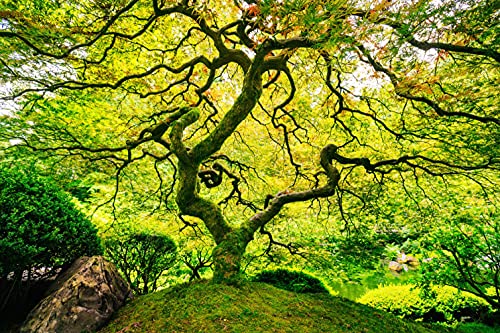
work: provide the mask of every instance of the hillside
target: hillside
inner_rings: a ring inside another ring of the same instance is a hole
[[[411,333],[447,332],[443,329],[425,327],[419,324],[402,320],[390,314],[374,310],[343,298],[320,294],[298,294],[278,289],[266,284],[258,283],[248,283],[238,287],[212,284],[206,282],[178,286],[148,295],[136,298],[119,311],[108,326],[98,333],[169,332],[243,332],[320,332],[339,333],[343,332],[376,333],[386,332]]]

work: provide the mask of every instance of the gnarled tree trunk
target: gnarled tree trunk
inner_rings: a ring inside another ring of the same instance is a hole
[[[216,245],[213,251],[214,275],[213,281],[217,283],[237,283],[240,278],[241,262],[249,243],[253,238],[254,233],[267,224],[272,218],[278,214],[283,206],[289,203],[310,200],[314,198],[327,197],[333,195],[339,180],[339,171],[330,163],[336,153],[337,147],[333,145],[327,145],[322,151],[320,157],[320,163],[328,179],[324,186],[300,192],[289,193],[278,195],[272,199],[266,208],[256,214],[240,227],[232,228],[225,220],[219,207],[213,203],[200,197],[198,193],[199,183],[197,175],[199,167],[179,162],[180,178],[181,179],[177,194],[177,203],[182,213],[188,215],[198,217],[203,221],[214,238]]]

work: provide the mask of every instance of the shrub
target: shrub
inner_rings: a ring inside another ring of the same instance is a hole
[[[263,271],[257,274],[252,280],[256,282],[262,282],[270,284],[278,288],[299,293],[329,293],[328,289],[324,285],[318,278],[303,272],[283,269],[273,270]]]
[[[12,311],[19,304],[27,302],[31,289],[38,289],[41,284],[61,268],[70,264],[80,256],[101,254],[102,251],[96,229],[70,201],[70,197],[60,190],[50,181],[39,176],[33,171],[10,170],[0,167],[0,303],[0,308],[9,307]],[[32,286],[37,281],[38,287]]]
[[[177,246],[169,236],[153,234],[149,232],[144,231],[137,233],[127,233],[111,237],[105,240],[105,252],[107,256],[117,267],[121,272],[136,294],[142,295],[157,290],[159,286],[159,280],[162,274],[169,269],[176,263],[177,257]]]
[[[390,312],[401,317],[429,322],[446,322],[450,323],[468,317],[475,320],[490,311],[489,305],[482,299],[470,293],[458,291],[456,288],[447,286],[433,286],[426,296],[422,296],[421,289],[411,285],[406,285],[396,286],[392,285],[375,289],[368,292],[357,301],[361,303],[369,305],[376,308]]]
[[[0,167],[0,252],[2,256],[0,263],[0,277],[4,277],[12,272],[18,273],[35,269],[60,267],[70,263],[80,256],[100,254],[102,251],[96,229],[73,204],[68,196],[49,181],[40,177],[33,173],[27,174],[19,170],[9,171]]]

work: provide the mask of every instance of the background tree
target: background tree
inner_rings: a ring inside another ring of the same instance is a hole
[[[500,309],[500,231],[499,219],[493,207],[484,202],[480,208],[469,206],[463,206],[455,210],[441,211],[441,218],[446,221],[427,234],[424,238],[424,247],[429,258],[422,268],[421,282],[425,285],[436,283],[453,286],[465,291],[468,291],[484,299],[495,309]]]
[[[134,232],[126,231],[121,234],[106,238],[104,242],[106,256],[112,261],[121,272],[135,293],[138,295],[146,294],[155,291],[164,284],[160,279],[163,273],[170,269],[176,264],[177,258],[177,247],[175,243],[169,236],[160,234],[155,234],[145,231],[140,231]]]
[[[294,245],[275,238],[266,227],[290,203],[312,201],[315,209],[336,193],[336,206],[348,228],[354,210],[373,206],[388,185],[398,184],[411,199],[410,185],[429,199],[438,194],[432,191],[433,178],[481,184],[487,197],[498,180],[498,111],[495,103],[500,59],[497,30],[498,12],[490,1],[400,1],[363,2],[342,0],[330,1],[259,1],[251,4],[243,1],[168,1],[164,0],[82,1],[77,3],[62,1],[29,2],[22,7],[3,1],[0,36],[2,99],[16,102],[21,107],[3,116],[1,136],[9,149],[25,147],[39,153],[77,160],[103,172],[114,172],[115,190],[108,201],[114,209],[126,191],[147,202],[154,195],[162,204],[151,209],[177,209],[186,225],[194,228],[201,220],[216,244],[212,254],[215,281],[231,281],[238,278],[242,257],[257,232],[268,238],[270,246],[281,245],[294,252]],[[169,200],[175,193],[175,205]]]

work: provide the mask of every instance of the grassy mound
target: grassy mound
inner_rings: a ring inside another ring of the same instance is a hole
[[[263,283],[248,283],[238,287],[213,284],[205,282],[188,285],[182,285],[136,298],[118,312],[108,326],[102,329],[100,333],[118,332],[122,333],[145,332],[240,332],[244,333],[259,332],[327,332],[334,333],[341,332],[378,333],[391,332],[426,333],[449,332],[445,329],[429,328],[416,323],[402,320],[390,314],[345,299],[324,294],[299,294],[279,289]]]

